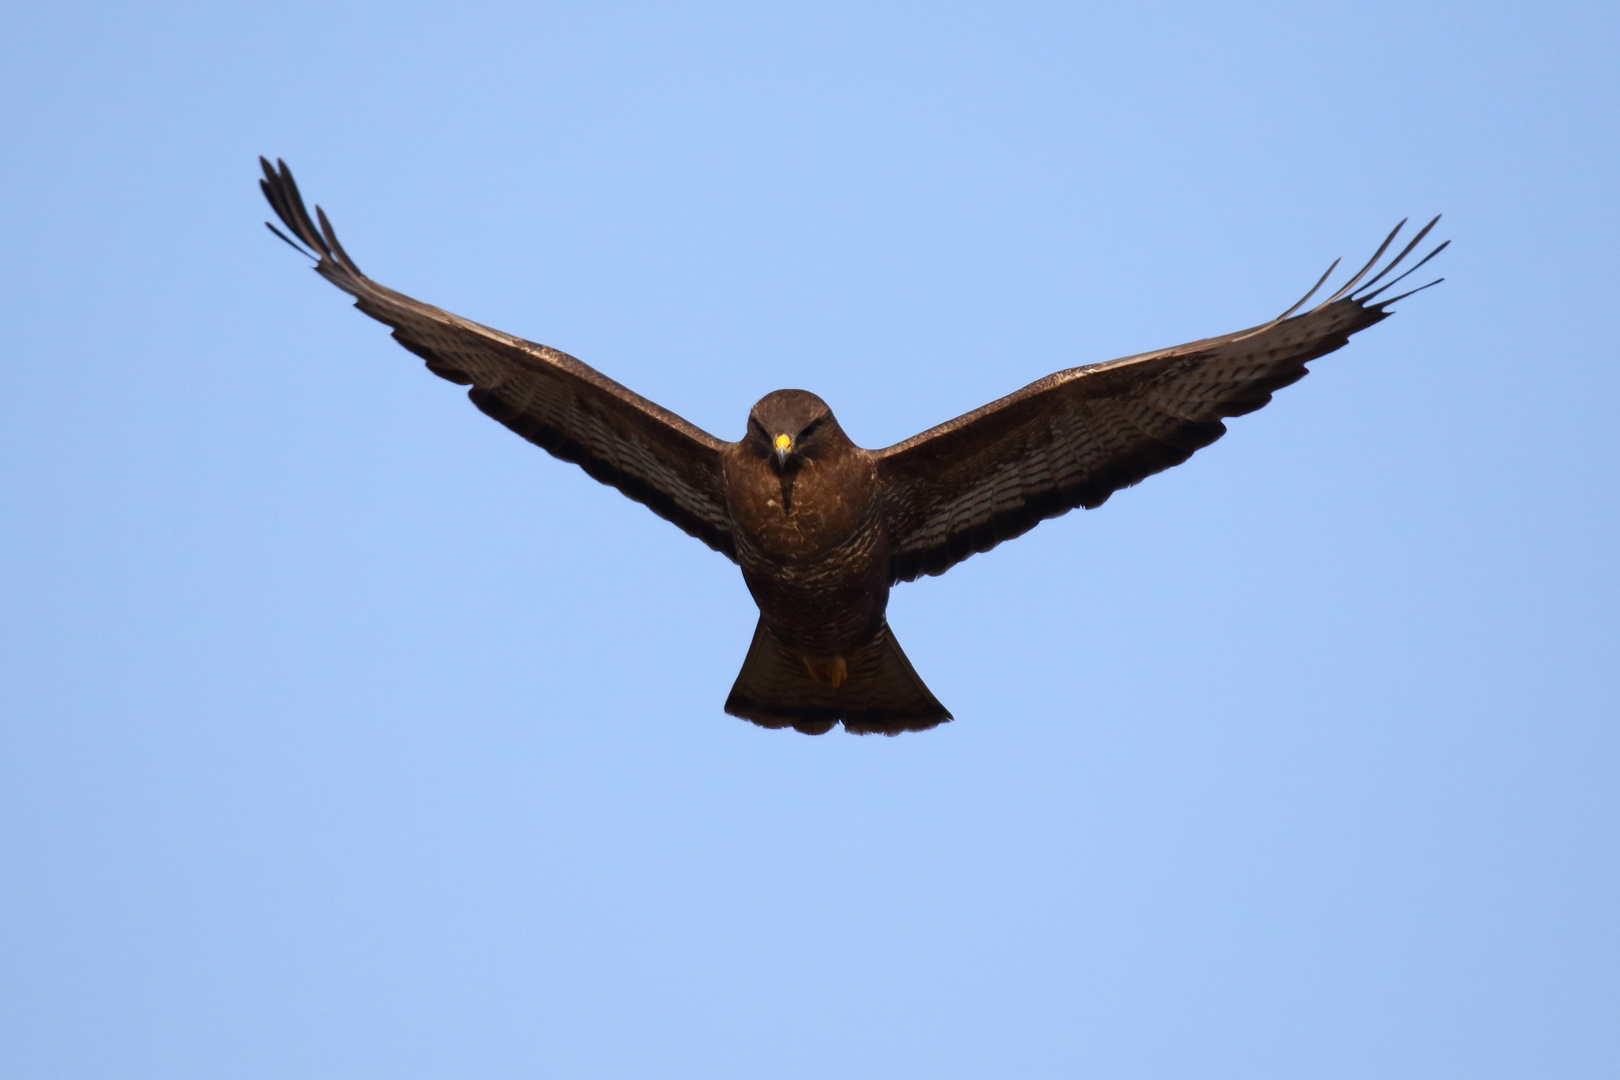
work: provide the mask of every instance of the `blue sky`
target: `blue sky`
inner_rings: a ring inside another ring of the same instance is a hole
[[[0,1073],[22,1077],[1610,1077],[1620,1070],[1620,787],[1616,448],[1617,21],[1612,5],[777,4],[298,4],[257,8],[159,3],[20,5],[0,15],[5,351],[0,456]],[[755,619],[736,568],[670,526],[489,422],[264,231],[255,155],[285,156],[364,269],[391,287],[574,354],[721,437],[737,438],[751,402],[782,385],[816,390],[862,445],[887,445],[1055,370],[1252,325],[1287,307],[1333,257],[1364,258],[1397,219],[1445,212],[1444,285],[1414,298],[1186,465],[893,596],[894,631],[957,723],[897,740],[762,731],[720,713]]]

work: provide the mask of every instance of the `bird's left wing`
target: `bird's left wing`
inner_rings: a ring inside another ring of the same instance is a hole
[[[1353,334],[1386,318],[1389,305],[1411,293],[1380,301],[1376,297],[1444,249],[1443,243],[1404,273],[1373,290],[1432,230],[1437,218],[1422,229],[1404,250],[1363,284],[1401,230],[1398,225],[1363,270],[1315,309],[1293,316],[1332,274],[1333,266],[1304,299],[1276,319],[1261,326],[1160,351],[1057,372],[995,402],[875,454],[884,492],[884,510],[891,543],[891,579],[898,582],[936,573],[1076,507],[1096,508],[1116,491],[1181,462],[1225,433],[1223,418],[1251,412],[1266,404],[1274,391],[1305,376],[1305,363],[1342,347]]]
[[[278,217],[317,261],[316,271],[355,299],[356,308],[392,327],[395,340],[425,360],[430,372],[472,388],[467,393],[477,407],[518,434],[645,506],[711,547],[735,559],[735,546],[723,493],[720,455],[725,443],[562,352],[483,326],[386,288],[366,277],[343,250],[321,208],[315,207],[319,226],[311,219],[288,167],[261,159],[265,177],[260,186]],[[272,231],[302,252],[303,247],[271,226]]]

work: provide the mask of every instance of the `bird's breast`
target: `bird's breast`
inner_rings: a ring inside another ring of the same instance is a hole
[[[727,498],[741,549],[763,561],[781,564],[817,562],[840,549],[866,547],[877,527],[876,470],[864,455],[806,460],[784,477],[766,461],[743,459],[726,464]]]

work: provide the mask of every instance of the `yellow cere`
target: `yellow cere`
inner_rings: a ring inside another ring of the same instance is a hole
[[[791,437],[785,434],[780,434],[775,439],[775,447],[779,450],[786,450],[790,448],[792,443]]]

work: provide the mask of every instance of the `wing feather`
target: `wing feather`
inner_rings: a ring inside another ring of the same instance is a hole
[[[1393,300],[1373,301],[1404,273],[1376,291],[1367,291],[1406,258],[1433,228],[1436,218],[1354,294],[1402,230],[1397,225],[1362,269],[1314,309],[1294,315],[1322,286],[1334,268],[1297,304],[1274,320],[1253,328],[1168,349],[1057,372],[991,404],[876,453],[891,547],[891,578],[898,582],[940,572],[1075,507],[1099,507],[1112,493],[1182,462],[1226,433],[1223,419],[1261,409],[1276,391],[1304,377],[1309,362],[1343,346],[1352,335],[1386,318]],[[1411,268],[1418,269],[1447,245],[1441,244]]]
[[[260,186],[279,219],[302,245],[270,225],[272,232],[317,260],[316,272],[353,297],[359,310],[393,328],[392,336],[442,378],[469,387],[468,396],[480,410],[553,455],[579,465],[588,475],[641,503],[711,547],[735,559],[735,546],[724,498],[720,454],[726,444],[562,352],[486,327],[388,289],[365,276],[339,243],[330,222],[319,206],[312,221],[289,168],[279,159],[275,167],[261,157],[264,175]]]

